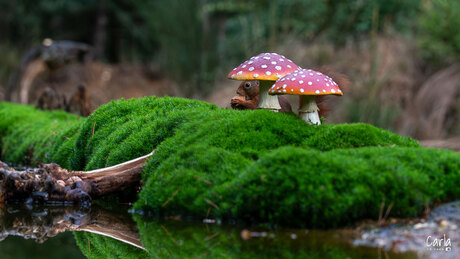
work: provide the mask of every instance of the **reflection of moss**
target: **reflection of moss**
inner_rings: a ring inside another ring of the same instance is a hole
[[[81,250],[84,255],[88,258],[118,258],[122,259],[127,258],[147,258],[148,254],[146,251],[108,237],[98,235],[85,232],[73,232],[78,246]]]
[[[241,229],[237,227],[224,227],[213,224],[209,225],[175,221],[164,221],[148,220],[138,216],[133,216],[137,224],[142,244],[147,251],[139,249],[114,239],[84,232],[74,232],[77,244],[87,258],[325,258],[373,258],[376,250],[363,248],[355,248],[346,240],[339,239],[334,236],[334,232],[314,233],[306,234],[304,230],[290,231],[284,231],[280,230],[270,231],[271,237],[255,238],[246,241],[241,238]],[[296,232],[297,239],[293,240],[290,235]]]
[[[30,147],[35,150],[32,161],[56,162],[74,170],[92,169],[113,165],[146,154],[155,149],[156,153],[147,163],[143,171],[144,187],[136,204],[136,209],[148,209],[163,213],[188,215],[202,217],[210,210],[212,216],[224,219],[235,218],[254,222],[299,226],[331,227],[366,217],[376,218],[382,200],[395,203],[391,215],[404,217],[418,215],[426,203],[460,197],[459,187],[453,184],[459,180],[460,157],[457,153],[421,148],[416,141],[364,124],[350,124],[310,126],[291,114],[280,114],[264,110],[242,111],[219,109],[214,105],[194,100],[167,97],[163,98],[150,97],[146,98],[115,101],[99,108],[86,120],[60,112],[44,112],[16,104],[0,103],[0,135],[2,139],[3,160],[24,163]]]
[[[140,234],[142,243],[152,258],[377,258],[376,250],[370,249],[353,247],[349,241],[336,237],[337,232],[311,232],[307,234],[304,230],[293,231],[281,230],[273,230],[268,232],[266,237],[262,237],[245,240],[241,238],[241,229],[237,227],[228,227],[212,224],[208,225],[176,221],[154,221],[135,216]],[[399,255],[391,254],[391,258],[412,258],[405,255]],[[294,232],[297,239],[290,238]]]

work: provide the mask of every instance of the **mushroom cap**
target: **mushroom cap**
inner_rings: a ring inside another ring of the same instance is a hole
[[[228,79],[241,80],[265,80],[274,81],[301,68],[298,66],[289,59],[281,55],[274,53],[262,53],[252,57],[235,68],[228,74]]]
[[[293,95],[331,95],[329,94],[338,95],[343,95],[336,82],[335,82],[328,76],[316,71],[309,69],[301,69],[287,75],[276,81],[274,85],[268,91],[270,95],[288,94]]]

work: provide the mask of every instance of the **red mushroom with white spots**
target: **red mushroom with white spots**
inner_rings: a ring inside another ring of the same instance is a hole
[[[301,68],[295,64],[290,60],[281,55],[274,53],[262,53],[251,58],[232,70],[228,75],[228,78],[236,80],[259,80],[259,103],[258,108],[267,109],[277,111],[281,108],[279,104],[277,96],[271,96],[268,94],[268,90],[273,84],[277,80],[288,74]]]
[[[302,95],[302,104],[299,110],[299,117],[310,124],[319,125],[321,122],[318,113],[319,109],[316,104],[315,96],[322,95],[343,95],[336,82],[335,82],[328,76],[316,71],[309,69],[301,69],[292,73],[291,73],[276,81],[274,85],[269,90],[270,95],[288,94],[293,95]]]

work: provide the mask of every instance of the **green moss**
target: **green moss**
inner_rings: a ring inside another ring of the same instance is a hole
[[[218,108],[214,105],[194,100],[166,97],[163,98],[151,97],[146,98],[115,101],[101,107],[94,112],[81,127],[81,132],[77,140],[76,145],[78,152],[75,159],[76,163],[75,167],[84,168],[88,170],[113,165],[151,152],[162,141],[175,133],[175,128],[190,118],[187,114],[195,113],[198,111],[204,112]]]
[[[308,227],[334,227],[365,218],[377,218],[382,200],[388,204],[395,202],[390,215],[398,217],[414,217],[420,215],[427,204],[431,204],[435,201],[460,197],[460,188],[454,184],[460,182],[460,156],[454,152],[422,148],[384,147],[373,147],[354,149],[338,149],[325,152],[295,147],[284,147],[267,152],[254,162],[249,162],[235,153],[226,152],[224,157],[221,149],[211,148],[205,149],[200,145],[187,148],[171,156],[158,167],[154,168],[149,162],[145,171],[152,171],[136,205],[137,208],[148,208],[165,213],[179,213],[203,218],[210,208],[213,217],[244,220],[249,222]],[[205,179],[213,184],[208,184],[200,179]],[[208,173],[204,168],[212,169]]]
[[[164,208],[169,214],[175,214],[184,212],[184,208],[192,206],[197,210],[194,214],[205,215],[210,206],[209,202],[214,199],[213,187],[221,185],[234,178],[252,162],[241,155],[223,149],[199,144],[184,148],[168,158],[158,167],[153,167],[152,163],[147,164],[144,171],[148,172],[152,171],[145,185],[149,190],[141,193],[138,204],[143,204],[154,210],[160,210]]]
[[[264,110],[242,111],[219,109],[211,104],[195,100],[167,97],[161,98],[148,98],[114,101],[97,109],[89,118],[83,119],[61,112],[41,112],[30,107],[0,102],[0,135],[3,161],[17,163],[42,162],[55,162],[73,170],[88,170],[117,164],[156,150],[155,155],[147,162],[143,171],[144,186],[135,207],[167,214],[184,214],[202,218],[209,211],[213,217],[283,225],[326,227],[341,225],[363,218],[376,218],[383,199],[387,204],[394,202],[391,216],[411,217],[418,215],[426,204],[447,199],[458,199],[460,195],[458,187],[460,154],[423,148],[415,141],[366,124],[350,124],[309,126],[292,114],[280,114]]]
[[[18,164],[36,164],[42,162],[53,161],[53,155],[55,154],[52,150],[67,144],[68,139],[63,136],[68,133],[68,129],[76,130],[84,120],[73,115],[61,111],[47,112],[38,111],[32,107],[8,103],[0,103],[0,131],[2,160]],[[58,160],[61,164],[65,164],[65,160]]]
[[[460,188],[453,185],[460,181],[460,157],[457,153],[432,149],[410,148],[377,148],[373,147],[349,150],[334,150],[326,152],[288,147],[283,147],[264,156],[233,180],[215,189],[216,196],[223,197],[215,202],[222,208],[219,213],[241,219],[247,219],[253,222],[268,222],[272,224],[313,227],[333,227],[347,224],[363,218],[377,219],[381,202],[385,201],[387,205],[394,202],[390,215],[397,217],[414,217],[420,215],[427,205],[434,201],[460,197]],[[436,162],[432,162],[436,156]]]

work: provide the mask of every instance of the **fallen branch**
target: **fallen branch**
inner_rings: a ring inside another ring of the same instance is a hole
[[[28,169],[25,171],[16,171],[0,161],[0,203],[4,203],[10,201],[14,202],[37,203],[57,203],[68,202],[82,204],[89,204],[90,201],[111,193],[125,190],[134,186],[139,186],[141,178],[140,172],[145,162],[154,152],[152,152],[147,155],[113,166],[90,171],[71,171],[62,168],[58,165],[53,163],[49,164],[45,164],[38,168]]]

